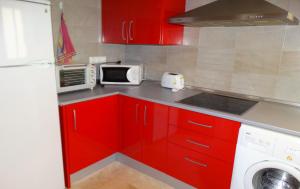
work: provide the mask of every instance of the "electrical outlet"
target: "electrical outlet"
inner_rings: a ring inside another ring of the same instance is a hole
[[[89,63],[92,64],[96,64],[103,63],[107,62],[107,60],[105,56],[99,56],[97,57],[89,57]]]

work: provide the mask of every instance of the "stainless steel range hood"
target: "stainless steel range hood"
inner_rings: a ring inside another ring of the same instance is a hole
[[[170,23],[193,27],[201,27],[224,26],[250,26],[273,25],[299,25],[299,20],[295,17],[291,13],[264,0],[219,0],[208,4],[192,10],[185,13],[169,19]]]

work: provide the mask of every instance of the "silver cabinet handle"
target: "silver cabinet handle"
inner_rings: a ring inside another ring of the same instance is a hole
[[[125,42],[126,40],[126,38],[124,30],[125,28],[126,21],[123,21],[122,24],[122,38]]]
[[[203,163],[198,162],[193,160],[188,157],[183,158],[187,161],[192,163],[201,167],[206,167],[204,168],[208,167],[208,165]]]
[[[202,124],[194,122],[190,120],[189,119],[188,123],[198,126],[208,128],[213,128],[213,126]]]
[[[129,23],[129,39],[132,40],[133,40],[132,33],[132,27],[133,23],[132,19]]]
[[[211,147],[208,145],[202,144],[197,142],[193,140],[187,139],[186,142],[199,146],[205,148],[209,149]]]
[[[147,106],[145,106],[144,109],[144,126],[146,126],[147,120]]]
[[[74,130],[77,130],[77,118],[76,111],[77,110],[73,109],[73,124]]]
[[[137,124],[138,120],[138,114],[139,104],[136,104],[135,111],[135,121]]]

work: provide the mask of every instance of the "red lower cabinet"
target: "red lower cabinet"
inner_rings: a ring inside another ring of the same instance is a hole
[[[129,157],[170,175],[189,184],[201,189],[229,189],[233,166],[236,145],[240,123],[225,119],[175,108],[160,104],[138,99],[120,95],[111,96],[69,105],[61,106],[60,110],[62,127],[62,136],[64,155],[66,186],[70,188],[70,175],[116,152],[120,152]]]
[[[163,105],[155,103],[148,102],[144,101],[144,121],[142,132],[142,162],[148,165],[161,171],[166,171],[167,153],[167,143],[168,121],[168,106]]]
[[[140,110],[142,106],[142,101],[136,99],[123,96],[121,98],[121,132],[121,152],[126,155],[136,160],[141,161],[142,155],[142,125],[141,120],[143,120],[143,115]]]
[[[173,176],[183,181],[200,189],[228,189],[230,188],[232,169],[231,165],[222,161],[216,159],[191,150],[186,149],[173,144],[169,143],[168,148],[168,173]]]
[[[200,135],[194,132],[188,130],[182,129],[176,126],[170,125],[169,128],[168,138],[170,142],[176,144],[194,151],[209,155],[221,160],[225,161],[229,163],[233,163],[235,154],[236,144],[231,142],[226,141],[216,138],[212,137],[208,137],[204,135]]]
[[[167,144],[168,116],[168,106],[163,105],[142,100],[140,100],[128,97],[122,97],[121,102],[121,108],[122,136],[121,145],[122,147],[121,152],[126,155],[145,164],[162,171],[166,170]]]
[[[102,159],[118,151],[119,149],[119,103],[118,96],[113,96],[104,98],[63,106],[60,108],[60,112],[62,119],[62,133],[63,143],[66,186],[70,188],[70,175]]]
[[[195,112],[190,111],[182,109],[172,107],[170,108],[169,123],[170,125],[174,125],[180,128],[205,136],[210,137],[214,137],[231,142],[236,142],[240,126],[240,123],[235,121],[230,120],[213,116]]]
[[[176,108],[170,108],[169,113],[168,148],[168,173],[173,176],[200,189],[229,189],[230,187],[234,158],[240,123],[234,121],[203,114]]]

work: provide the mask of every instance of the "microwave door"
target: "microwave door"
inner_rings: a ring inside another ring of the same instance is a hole
[[[70,91],[83,89],[85,88],[89,88],[87,82],[88,84],[88,76],[87,72],[85,68],[78,67],[66,68],[60,69],[57,67],[56,71],[57,83],[58,91],[59,93],[66,92]]]
[[[73,69],[71,70],[61,70],[59,71],[60,79],[60,87],[68,87],[81,85],[85,85],[86,81],[86,74],[84,69]]]
[[[102,82],[115,83],[128,83],[130,82],[127,77],[127,74],[130,68],[128,67],[104,67],[102,71]]]

